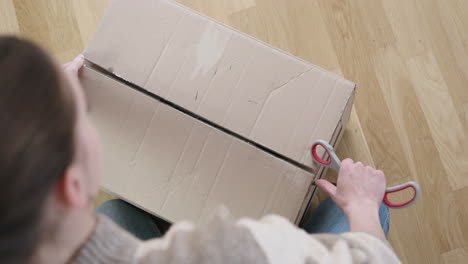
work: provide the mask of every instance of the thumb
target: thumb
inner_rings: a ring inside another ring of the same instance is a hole
[[[76,73],[82,67],[84,63],[84,57],[83,55],[79,55],[73,61],[72,60],[68,66],[71,71]]]
[[[329,195],[332,199],[335,197],[336,191],[336,186],[329,182],[329,181],[322,179],[318,179],[320,180],[315,181],[316,186]]]

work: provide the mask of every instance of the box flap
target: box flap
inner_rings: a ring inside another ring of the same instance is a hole
[[[279,214],[293,221],[297,221],[301,206],[315,175],[298,168],[247,143],[229,135],[177,110],[91,69],[85,67],[82,72],[81,79],[88,101],[90,118],[97,128],[103,143],[103,187],[141,207],[170,221],[175,221],[187,219],[203,223],[213,210],[220,205],[227,205],[235,216],[259,217],[271,213]]]
[[[353,94],[355,85],[351,82],[230,28],[173,1],[157,0],[127,1],[123,0],[114,0],[84,53],[87,59],[120,77],[196,114],[306,166],[314,168],[310,152],[311,143],[317,139],[330,140],[342,117],[346,106]]]

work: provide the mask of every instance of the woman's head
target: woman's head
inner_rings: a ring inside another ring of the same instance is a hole
[[[97,155],[95,134],[86,117],[84,97],[77,79],[67,75],[56,63],[39,48],[30,42],[11,37],[0,37],[0,211],[0,257],[3,263],[20,263],[30,256],[43,238],[45,232],[51,232],[48,221],[59,221],[61,214],[67,214],[68,210],[87,207],[91,196],[95,194],[97,187]],[[44,212],[52,204],[61,210],[48,210],[56,215],[46,217]]]

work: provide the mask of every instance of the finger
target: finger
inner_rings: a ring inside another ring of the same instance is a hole
[[[329,182],[329,181],[322,179],[318,179],[320,180],[315,181],[316,186],[329,195],[332,199],[335,197],[336,191],[336,186]]]
[[[343,160],[341,164],[341,167],[345,166],[346,167],[350,166],[350,165],[354,164],[354,161],[352,159],[348,158],[347,158]]]
[[[385,173],[384,175],[383,171],[379,170],[374,170],[373,174],[377,177],[385,179]]]
[[[79,69],[83,66],[84,62],[84,56],[82,55],[78,55],[72,62],[71,60],[70,64],[66,67],[70,70],[74,72],[78,72]]]
[[[338,175],[342,174],[342,172],[348,170],[350,166],[351,167],[354,163],[355,162],[351,159],[346,159],[341,162],[340,171],[339,170]]]
[[[354,164],[354,161],[351,159],[348,158],[342,161],[338,175],[338,181],[339,181],[341,177],[339,176],[341,175],[346,171],[348,171],[350,167]]]
[[[376,175],[382,179],[383,179],[384,185],[385,187],[386,183],[386,177],[383,171],[379,170],[377,170],[376,173]]]

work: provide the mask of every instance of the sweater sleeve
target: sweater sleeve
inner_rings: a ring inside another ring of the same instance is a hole
[[[401,263],[387,242],[367,233],[353,233],[351,232],[338,235],[330,234],[309,234],[293,225],[287,220],[278,216],[272,215],[265,217],[259,221],[255,221],[248,219],[240,220],[239,224],[246,227],[250,230],[261,247],[264,251],[269,263],[377,263]]]
[[[347,233],[340,235],[331,235],[325,234],[311,235],[293,225],[287,220],[279,216],[267,216],[258,221],[250,219],[242,219],[235,222],[226,210],[220,210],[206,225],[196,226],[188,222],[182,222],[173,226],[163,238],[143,242],[136,252],[136,263],[248,263],[270,264],[279,263],[401,263],[387,243],[367,233]]]

